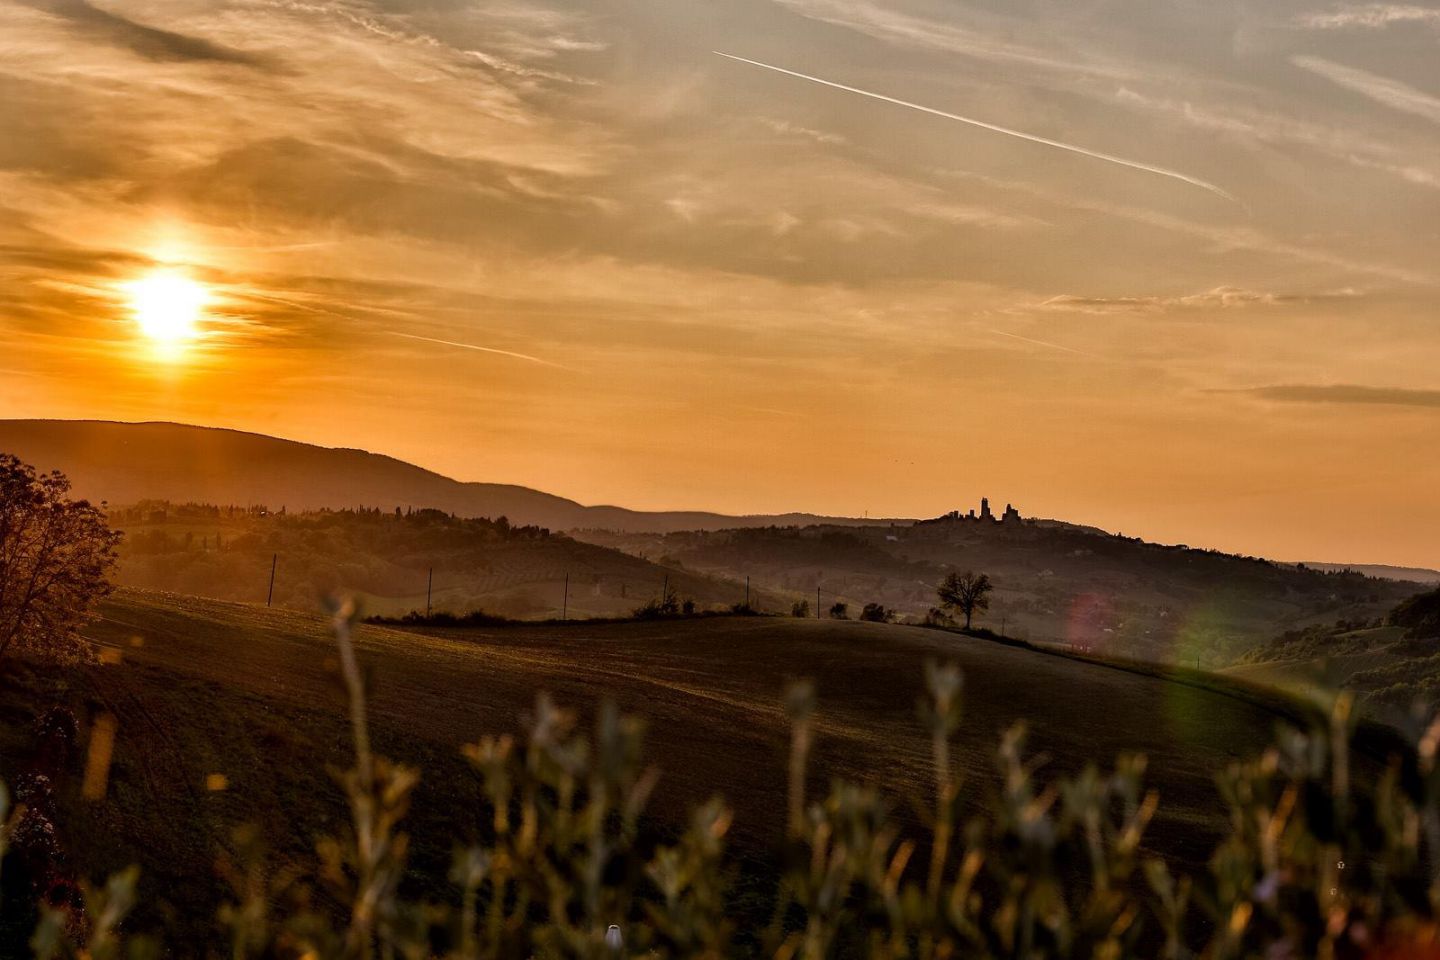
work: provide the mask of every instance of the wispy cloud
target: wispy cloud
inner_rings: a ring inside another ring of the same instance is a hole
[[[1152,95],[1124,85],[1115,93],[1115,101],[1211,133],[1216,133],[1248,149],[1260,144],[1286,148],[1297,146],[1339,162],[1392,175],[1411,184],[1440,189],[1440,162],[1427,159],[1426,154],[1400,138],[1378,136],[1376,130],[1359,128],[1352,122],[1326,122],[1318,116],[1299,116],[1232,102],[1201,103]]]
[[[1298,243],[1257,227],[1218,225],[1185,218],[1136,206],[1112,203],[1046,188],[1030,182],[981,176],[968,171],[951,169],[943,172],[955,178],[983,183],[995,188],[1070,210],[1098,213],[1147,227],[1199,239],[1219,251],[1242,250],[1349,274],[1358,274],[1427,287],[1440,283],[1440,277],[1427,269],[1416,269],[1378,259],[1358,259],[1329,247]]]
[[[1083,76],[1122,81],[1145,76],[1141,68],[1091,51],[1084,55],[1067,55],[1008,38],[1019,34],[1017,21],[1007,18],[981,15],[976,7],[952,7],[946,19],[919,16],[902,11],[897,4],[880,4],[865,0],[775,0],[781,6],[807,18],[851,30],[894,45],[1041,70],[1064,76]],[[962,22],[962,18],[972,18],[972,23]]]
[[[1313,56],[1295,56],[1290,59],[1295,65],[1325,78],[1342,87],[1365,96],[1388,107],[1440,123],[1440,99],[1397,80],[1370,73],[1366,71]]]
[[[843,144],[847,142],[844,136],[834,133],[815,129],[795,124],[785,120],[766,117],[760,117],[759,122],[776,134],[783,136],[804,138],[820,144],[829,145]]]
[[[122,47],[150,60],[224,63],[251,66],[272,66],[277,62],[270,57],[254,54],[203,38],[150,25],[98,7],[87,0],[32,0],[34,6],[66,21],[77,31],[89,37]]]
[[[1323,385],[1283,384],[1217,392],[1246,394],[1267,400],[1291,403],[1396,406],[1432,409],[1440,409],[1440,390],[1393,388],[1343,384]]]
[[[1301,15],[1297,20],[1301,25],[1313,29],[1330,30],[1359,28],[1366,29],[1381,29],[1393,24],[1424,23],[1440,27],[1440,9],[1407,4],[1370,3],[1346,5],[1324,12],[1312,12]]]
[[[1048,298],[1039,305],[1042,309],[1093,313],[1124,312],[1155,312],[1173,309],[1217,308],[1225,309],[1351,298],[1359,296],[1360,292],[1349,288],[1320,294],[1277,293],[1230,287],[1221,287],[1193,294],[1107,297],[1060,295]]]
[[[592,79],[582,78],[552,70],[527,66],[487,52],[472,49],[463,51],[465,55],[473,58],[495,70],[521,77],[548,80],[564,83],[583,85],[594,85],[598,82]]]

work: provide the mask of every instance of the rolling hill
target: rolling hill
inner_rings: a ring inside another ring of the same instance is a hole
[[[513,618],[608,617],[627,615],[668,588],[678,601],[692,600],[700,610],[727,609],[748,596],[744,581],[660,566],[652,561],[535,527],[481,519],[462,519],[431,509],[396,514],[376,509],[277,513],[251,509],[145,501],[135,506],[111,508],[109,522],[124,533],[116,582],[131,587],[228,600],[265,602],[272,597],[276,605],[313,611],[320,596],[339,590],[357,597],[367,614],[396,615],[427,608],[461,615],[478,609]],[[772,610],[788,607],[789,600],[756,585],[749,593],[752,604]]]
[[[1103,654],[1210,667],[1223,665],[1245,650],[1293,628],[1383,617],[1395,604],[1425,589],[1422,584],[1368,577],[1357,572],[1328,572],[1181,546],[1166,546],[1058,522],[1018,520],[999,522],[955,516],[928,521],[863,528],[818,525],[799,529],[754,529],[653,534],[577,531],[576,537],[692,571],[733,578],[748,575],[756,582],[827,608],[838,599],[854,611],[873,601],[911,617],[920,618],[936,603],[935,586],[949,570],[985,571],[997,586],[989,610],[978,623],[1024,639],[1064,643]]]
[[[457,481],[394,458],[354,449],[329,448],[232,430],[175,424],[11,419],[0,421],[0,451],[12,453],[42,470],[59,469],[70,477],[78,496],[123,505],[146,499],[219,504],[260,505],[293,511],[366,506],[432,508],[463,517],[508,518],[511,522],[560,530],[584,527],[645,531],[659,531],[833,522],[848,524],[882,523],[886,521],[820,517],[801,513],[770,516],[732,516],[694,511],[648,513],[611,506],[588,506],[522,486]]]
[[[1440,571],[1428,568],[1403,567],[1373,564],[1339,564],[1310,562],[1302,565],[1327,572],[1342,572],[1349,571],[1377,578],[1440,585]]]
[[[1430,711],[1440,699],[1440,588],[1403,601],[1382,620],[1365,623],[1345,622],[1289,632],[1246,652],[1239,663],[1224,671],[1230,676],[1306,696],[1327,696],[1344,689],[1357,695],[1362,708],[1373,717],[1404,726],[1406,715],[1417,707]]]
[[[357,630],[359,654],[369,679],[372,727],[379,750],[424,769],[410,821],[417,885],[446,872],[453,843],[473,832],[475,779],[458,756],[458,746],[489,732],[509,732],[542,688],[591,717],[601,692],[648,721],[649,754],[664,771],[652,807],[659,829],[716,792],[737,810],[732,841],[763,878],[768,848],[782,829],[787,733],[779,700],[786,677],[813,676],[820,696],[819,739],[810,783],[819,791],[836,775],[874,783],[898,801],[924,792],[931,776],[928,740],[915,708],[926,660],[955,660],[965,671],[965,722],[957,756],[964,762],[967,808],[975,811],[997,785],[994,752],[1000,732],[1021,718],[1029,723],[1031,752],[1047,756],[1046,775],[1077,772],[1089,762],[1109,763],[1120,751],[1144,751],[1163,806],[1148,835],[1148,849],[1192,866],[1206,857],[1223,826],[1213,773],[1230,760],[1258,753],[1283,721],[1283,706],[1189,682],[921,628],[851,622],[729,617],[686,621],[414,631],[368,626]],[[30,720],[50,702],[66,703],[88,721],[103,712],[116,717],[118,730],[107,796],[99,804],[79,799],[80,759],[57,786],[60,839],[65,849],[82,851],[93,877],[136,861],[144,868],[143,924],[164,919],[155,904],[166,900],[177,909],[167,924],[209,924],[220,888],[212,869],[218,853],[233,851],[232,826],[259,823],[277,856],[309,859],[314,837],[332,829],[343,808],[325,768],[348,762],[350,746],[324,617],[294,611],[125,591],[110,600],[88,634],[111,653],[105,665],[40,670],[16,663],[0,695],[0,757],[8,777],[30,762]],[[205,788],[218,773],[227,789]]]

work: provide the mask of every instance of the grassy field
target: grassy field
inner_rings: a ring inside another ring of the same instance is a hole
[[[930,783],[928,743],[915,714],[926,659],[955,660],[965,672],[965,730],[961,744],[972,808],[982,803],[995,782],[993,754],[999,732],[1021,718],[1030,722],[1032,750],[1046,754],[1050,771],[1075,772],[1090,760],[1108,764],[1119,751],[1147,752],[1163,800],[1148,846],[1172,859],[1193,864],[1208,856],[1221,827],[1212,775],[1230,759],[1252,755],[1269,743],[1279,718],[1265,704],[1156,676],[922,628],[831,621],[724,617],[699,620],[595,625],[524,625],[482,630],[413,632],[366,626],[357,635],[379,749],[425,770],[410,824],[419,872],[443,877],[452,844],[474,832],[475,780],[458,756],[457,746],[488,732],[518,731],[520,717],[541,689],[588,715],[603,694],[648,720],[650,757],[665,771],[652,809],[661,824],[717,792],[737,808],[735,842],[759,863],[782,827],[786,730],[779,699],[787,677],[814,677],[822,705],[812,790],[824,789],[832,775],[875,782],[899,802],[924,796]],[[101,803],[80,800],[77,783],[60,783],[62,844],[91,876],[139,861],[150,889],[175,906],[180,920],[153,909],[143,922],[209,924],[217,897],[213,866],[237,823],[259,822],[281,858],[304,857],[343,812],[325,769],[351,757],[325,620],[322,616],[234,603],[125,591],[108,603],[89,635],[122,655],[120,662],[56,672],[13,663],[0,693],[0,756],[7,779],[26,769],[31,717],[48,702],[69,702],[85,719],[108,711],[119,721],[108,796]],[[211,774],[224,775],[227,790],[206,789]]]

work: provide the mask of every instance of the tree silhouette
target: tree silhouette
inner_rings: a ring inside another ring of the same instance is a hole
[[[987,574],[981,573],[977,574],[968,571],[962,575],[952,572],[947,575],[937,589],[937,594],[943,608],[958,610],[965,616],[965,629],[970,630],[973,614],[989,608],[989,594],[994,587]]]
[[[13,455],[0,454],[0,659],[12,649],[29,650],[57,660],[81,660],[88,647],[77,631],[89,618],[94,605],[110,591],[108,575],[115,562],[115,548],[122,534],[110,529],[101,510],[86,501],[69,499],[70,482],[59,471],[41,475]]]

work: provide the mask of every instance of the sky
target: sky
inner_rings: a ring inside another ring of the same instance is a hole
[[[520,483],[584,501],[640,507],[923,517],[992,502],[1153,539],[1286,559],[1440,566],[1440,6],[1213,0],[724,0],[431,0],[0,0],[0,416],[164,420],[224,426],[392,454],[461,479]],[[164,344],[147,335],[135,286],[158,274],[192,283],[205,297],[187,340]]]

